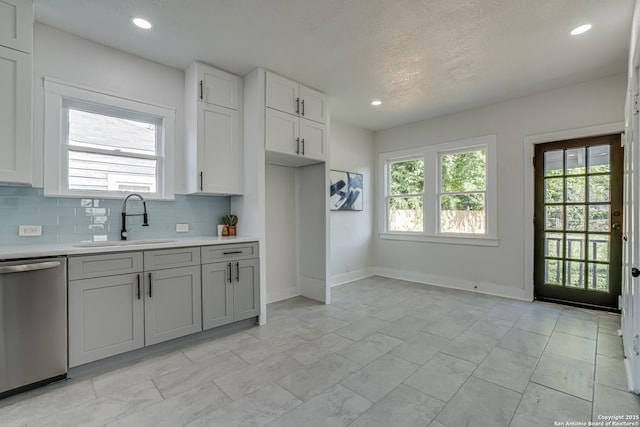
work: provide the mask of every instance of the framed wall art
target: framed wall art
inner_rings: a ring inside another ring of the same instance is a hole
[[[363,175],[358,173],[334,170],[330,170],[330,206],[332,211],[363,211]]]

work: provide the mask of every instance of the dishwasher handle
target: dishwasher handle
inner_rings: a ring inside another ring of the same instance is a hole
[[[46,261],[48,262],[32,263],[24,264],[8,266],[0,267],[0,274],[20,273],[25,272],[35,271],[56,268],[60,266],[62,262],[56,261]]]

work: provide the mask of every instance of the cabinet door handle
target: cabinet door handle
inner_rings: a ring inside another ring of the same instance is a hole
[[[301,100],[302,109],[301,111],[301,115],[304,116],[305,114],[305,101],[303,100]]]
[[[299,114],[300,110],[300,98],[298,98],[300,97],[296,98],[296,114]]]
[[[227,252],[223,252],[223,255],[240,254],[242,254],[242,251],[231,251]]]
[[[296,144],[297,142],[296,149],[296,154],[300,154],[300,138],[296,138]]]
[[[139,273],[137,276],[137,299],[140,300],[141,298],[141,282],[140,284],[141,278]]]
[[[301,140],[302,150],[301,154],[304,155],[305,155],[305,141],[303,137]]]
[[[239,266],[239,262],[236,262],[236,282],[239,282],[239,272],[240,274]]]
[[[203,171],[201,171],[199,175],[200,175],[200,191],[203,191]]]
[[[228,282],[231,283],[232,283],[232,264],[233,263],[229,262],[227,268],[228,266]]]
[[[200,99],[202,100],[204,99],[203,94],[203,80],[200,80]]]
[[[148,295],[150,299],[152,296],[152,274],[150,273],[148,273],[149,287],[149,291]]]

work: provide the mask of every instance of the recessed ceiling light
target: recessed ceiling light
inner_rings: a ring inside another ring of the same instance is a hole
[[[371,102],[371,105],[374,106],[380,106],[382,103],[383,102],[379,100],[375,100]]]
[[[132,19],[132,23],[138,27],[144,29],[148,29],[152,28],[152,24],[148,21],[145,19],[137,17],[136,17]]]
[[[570,33],[570,34],[574,36],[577,35],[584,33],[588,31],[592,28],[592,25],[590,24],[583,24],[585,25],[581,25],[573,29]]]

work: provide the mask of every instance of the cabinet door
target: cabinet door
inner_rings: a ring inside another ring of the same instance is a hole
[[[145,284],[144,288],[145,294],[145,344],[150,345],[198,332],[202,330],[201,315],[201,279],[199,267],[193,266],[149,272],[145,272]]]
[[[299,139],[299,121],[298,117],[283,113],[279,111],[267,108],[265,112],[265,146],[266,150],[293,155],[298,154],[300,150]]]
[[[240,144],[238,115],[238,111],[198,102],[198,175],[199,190],[203,193],[216,194],[242,194],[243,173],[241,160],[242,152]]]
[[[238,109],[238,87],[239,78],[232,74],[211,67],[204,64],[198,63],[198,99],[208,103],[236,110]]]
[[[311,120],[321,123],[327,123],[327,100],[325,95],[317,91],[301,85],[300,88],[300,115],[305,118]]]
[[[69,323],[69,366],[73,367],[93,361],[140,348],[144,346],[144,328],[143,317],[144,305],[142,297],[137,296],[141,277],[138,273],[81,280],[69,281],[68,309]]]
[[[4,182],[28,184],[32,183],[32,158],[31,109],[32,68],[30,55],[0,46],[0,154],[0,182]],[[0,6],[4,3],[0,0]]]
[[[0,45],[13,49],[28,53],[32,53],[33,37],[33,4],[31,0],[0,0]]]
[[[259,284],[259,259],[234,261],[232,274],[234,277],[233,291],[234,321],[242,320],[260,315]]]
[[[295,82],[268,72],[266,74],[266,106],[290,114],[298,114],[300,110],[299,97],[299,84]]]
[[[326,160],[326,152],[327,138],[326,125],[304,119],[300,119],[300,129],[301,153],[306,157],[321,160]]]
[[[232,265],[230,261],[210,264],[202,265],[202,315],[203,329],[207,329],[219,326],[233,322],[233,288]]]

